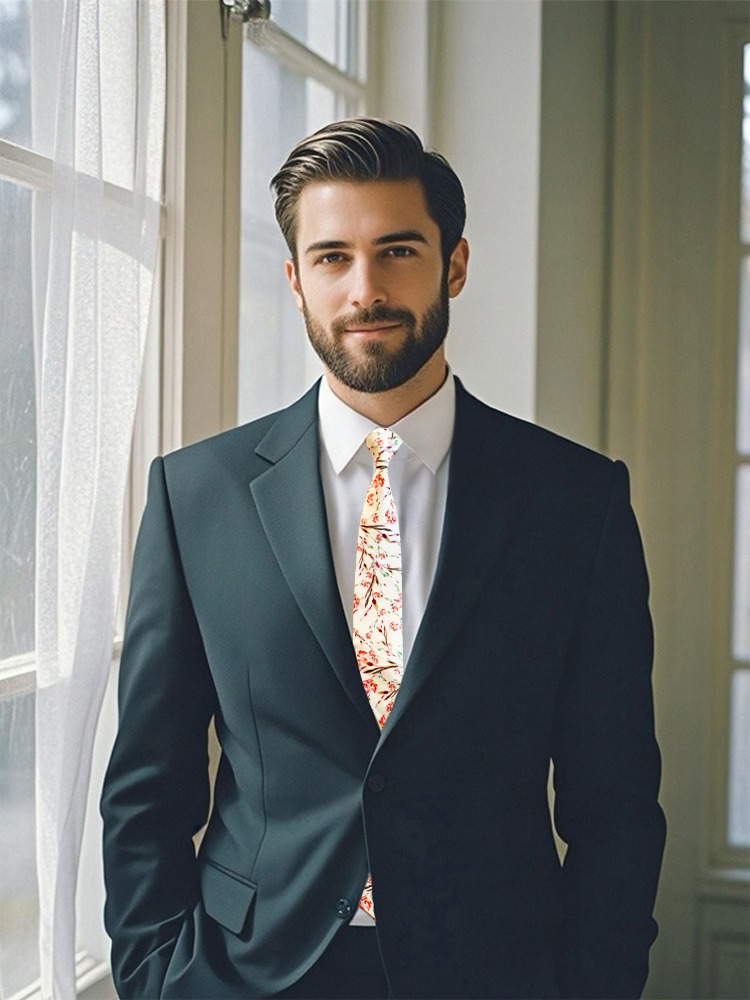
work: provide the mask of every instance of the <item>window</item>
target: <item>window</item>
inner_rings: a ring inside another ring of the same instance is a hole
[[[322,0],[313,4],[298,0],[273,0],[271,21],[250,24],[243,44],[242,95],[242,155],[238,417],[241,422],[286,405],[303,392],[320,372],[317,359],[302,333],[301,322],[284,277],[283,261],[289,256],[275,220],[269,181],[297,140],[329,122],[365,112],[365,4],[356,0]]]

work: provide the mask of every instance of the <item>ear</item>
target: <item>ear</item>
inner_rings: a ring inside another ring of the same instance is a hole
[[[302,311],[304,306],[304,301],[294,262],[291,258],[285,261],[285,274],[299,310]]]
[[[464,286],[467,278],[467,273],[469,254],[469,247],[466,239],[462,237],[458,242],[452,252],[448,264],[448,269],[447,280],[449,297],[455,297],[460,293]]]

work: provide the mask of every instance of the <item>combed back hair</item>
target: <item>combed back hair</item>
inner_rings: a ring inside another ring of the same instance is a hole
[[[436,152],[425,150],[419,137],[407,126],[393,122],[367,118],[339,121],[326,126],[297,144],[270,183],[276,194],[275,211],[277,220],[292,256],[296,261],[297,204],[303,188],[313,182],[329,181],[418,180],[422,186],[429,215],[439,227],[443,259],[446,263],[463,232],[466,216],[465,199],[461,182],[445,158]]]

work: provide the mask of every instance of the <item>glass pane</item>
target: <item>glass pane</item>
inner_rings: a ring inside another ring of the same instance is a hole
[[[353,75],[358,74],[356,43],[356,0],[315,0],[315,4],[307,0],[271,0],[272,19],[288,33],[317,54],[343,71]]]
[[[12,0],[0,0],[0,137],[46,155],[52,155],[58,91],[59,41],[63,28],[64,5],[53,0]],[[96,76],[81,76],[84,93],[94,94],[102,109],[102,171],[105,179],[126,188],[133,187],[135,118],[135,103],[138,47],[137,42],[138,5],[126,0],[108,0],[105,6],[90,5],[82,7],[79,31],[95,30],[99,34],[102,64],[107,70],[100,75],[98,66],[90,67]],[[99,149],[95,146],[89,153],[95,158],[93,163],[87,163],[88,146],[77,150],[77,166],[85,172],[98,173]]]
[[[0,260],[3,264],[0,285],[0,660],[31,651],[34,647],[35,524],[36,453],[35,387],[30,245],[32,193],[22,186],[0,181]]]
[[[735,567],[734,572],[733,643],[733,656],[736,661],[750,662],[750,465],[743,465],[737,469],[735,519],[734,552]]]
[[[737,450],[741,455],[750,456],[750,256],[745,256],[741,259],[740,272],[740,288],[738,326],[739,330],[737,404]]]
[[[101,91],[102,171],[104,179],[130,190],[134,183],[138,40],[137,33],[138,5],[126,0],[107,0],[107,4],[91,11],[96,16],[100,39],[102,65],[106,67],[106,72],[99,75],[98,85]]]
[[[731,690],[730,750],[729,769],[729,797],[728,838],[730,845],[737,847],[750,847],[750,670],[742,669],[734,672]]]
[[[355,113],[343,98],[323,85],[280,66],[271,56],[248,40],[244,44],[243,78],[240,302],[238,416],[242,422],[294,401],[320,373],[320,366],[306,339],[303,322],[285,280],[283,262],[289,255],[275,219],[269,182],[295,142],[328,122]]]
[[[35,852],[34,719],[34,693],[3,699],[0,688],[0,759],[3,765],[0,771],[0,828],[3,832],[3,848],[0,854],[0,996],[10,997],[39,977],[38,935],[38,903]]]
[[[0,0],[0,138],[29,147],[31,143],[31,56],[29,28],[30,0]]]
[[[741,221],[740,225],[742,242],[750,244],[750,44],[746,44],[743,50],[743,81],[744,89],[742,131],[741,201]]]
[[[62,36],[64,15],[69,6],[54,0],[17,0],[0,0],[0,138],[30,148],[43,155],[50,156],[53,148],[59,83],[60,40]]]

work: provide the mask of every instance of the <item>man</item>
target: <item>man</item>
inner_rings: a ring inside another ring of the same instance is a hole
[[[119,733],[103,792],[108,916],[115,980],[122,997],[638,997],[656,927],[651,916],[664,838],[650,683],[652,644],[645,569],[624,466],[481,404],[447,372],[444,353],[449,301],[464,288],[468,259],[462,186],[448,164],[403,126],[370,119],[333,124],[297,145],[274,180],[277,217],[290,248],[287,277],[326,376],[292,407],[155,461],[135,559],[121,670]],[[222,749],[210,820],[196,860],[192,839],[209,812],[205,731],[213,715]],[[557,830],[569,846],[560,866],[546,801],[549,760],[554,761]]]

